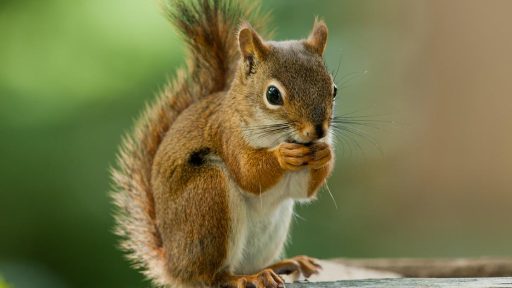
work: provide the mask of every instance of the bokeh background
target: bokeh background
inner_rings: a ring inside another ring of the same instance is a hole
[[[343,0],[318,1],[308,0],[265,0],[264,9],[273,9],[277,40],[307,36],[315,15],[321,15],[329,25],[330,35],[325,61],[334,72],[340,64],[337,80],[342,92],[337,101],[338,113],[366,117],[368,126],[357,126],[359,136],[346,134],[338,141],[336,171],[328,183],[334,199],[324,190],[315,203],[298,208],[288,255],[307,254],[318,257],[402,257],[511,256],[512,252],[512,30],[512,1],[444,0]],[[23,0],[1,0],[0,5],[0,288],[5,281],[17,288],[34,287],[145,287],[149,285],[127,263],[116,246],[108,192],[110,187],[109,172],[122,134],[128,131],[143,107],[184,62],[183,44],[163,16],[156,1],[138,0]]]

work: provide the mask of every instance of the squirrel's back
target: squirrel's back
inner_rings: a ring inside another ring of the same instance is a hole
[[[150,184],[152,164],[156,153],[166,133],[180,114],[191,105],[202,98],[217,92],[227,90],[234,76],[239,56],[236,34],[241,19],[246,19],[261,30],[266,18],[257,14],[257,4],[248,5],[245,1],[215,0],[167,0],[164,6],[167,16],[182,35],[187,45],[188,60],[186,68],[178,71],[174,80],[168,85],[154,102],[147,107],[135,126],[134,130],[124,138],[118,157],[118,165],[112,172],[114,186],[113,199],[117,207],[116,220],[116,233],[123,238],[121,244],[136,267],[142,269],[145,275],[158,285],[168,285],[174,282],[168,272],[167,261],[163,258],[162,240],[156,224],[153,193]]]

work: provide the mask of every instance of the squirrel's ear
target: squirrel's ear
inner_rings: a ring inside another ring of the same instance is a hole
[[[317,19],[315,21],[313,28],[305,43],[307,47],[311,49],[313,52],[322,56],[324,52],[326,46],[328,34],[328,30],[326,25],[324,21]]]
[[[252,28],[248,23],[244,23],[241,27],[238,34],[238,38],[240,50],[242,56],[247,66],[247,74],[253,73],[254,65],[256,61],[263,61],[269,53],[270,48],[265,44],[261,38]]]

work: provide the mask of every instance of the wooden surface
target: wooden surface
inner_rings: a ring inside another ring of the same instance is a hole
[[[402,277],[401,275],[396,273],[376,270],[352,266],[339,263],[335,261],[322,260],[318,260],[318,262],[322,267],[320,273],[312,275],[308,280],[310,282],[334,282],[340,280],[371,279],[394,278]],[[298,280],[306,280],[296,273],[289,275],[282,275],[286,282],[287,283],[291,283]]]
[[[384,259],[335,259],[334,261],[340,264],[351,267],[358,267],[389,272],[394,272],[406,277],[448,277],[452,278],[463,277],[503,277],[507,276],[512,277],[512,258],[501,258],[486,257],[482,258],[470,258],[448,259],[422,259],[406,258]]]
[[[393,288],[398,287],[430,287],[434,288],[453,287],[469,287],[473,288],[482,287],[512,287],[512,277],[498,277],[496,278],[405,278],[383,279],[355,280],[345,280],[333,282],[322,282],[314,283],[306,282],[300,283],[286,284],[286,288],[304,288],[309,287],[314,288],[367,287],[389,287]]]
[[[287,281],[286,288],[300,288],[307,287],[316,288],[345,287],[446,287],[512,287],[512,258],[476,258],[446,259],[421,259],[400,258],[396,259],[347,259],[319,260],[319,264],[323,267],[320,273],[312,276],[307,282],[302,279],[292,278],[285,278]],[[297,280],[300,282],[290,283]]]

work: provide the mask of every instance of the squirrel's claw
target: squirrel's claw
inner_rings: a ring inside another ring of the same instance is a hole
[[[290,259],[286,259],[271,266],[269,268],[276,272],[278,274],[286,274],[284,275],[297,274],[297,279],[301,275],[307,278],[314,274],[318,274],[322,267],[318,264],[316,259],[306,256],[297,256]]]
[[[243,275],[229,276],[219,287],[226,288],[285,288],[284,280],[271,269],[265,269],[257,274],[251,275]]]

